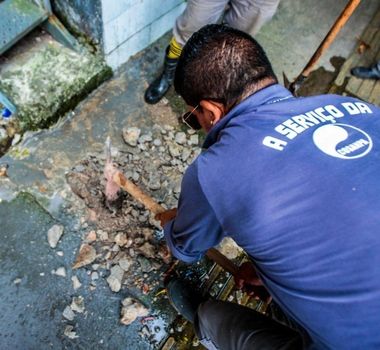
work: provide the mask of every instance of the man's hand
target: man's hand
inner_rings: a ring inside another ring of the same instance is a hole
[[[164,227],[165,224],[175,218],[177,213],[177,209],[175,208],[171,209],[170,209],[156,215],[155,218],[156,220],[160,221],[162,227]]]
[[[257,274],[253,264],[249,262],[245,262],[239,267],[239,271],[234,277],[237,288],[245,291],[248,295],[253,296],[262,300],[266,302],[270,302],[271,296],[263,285],[260,279]]]

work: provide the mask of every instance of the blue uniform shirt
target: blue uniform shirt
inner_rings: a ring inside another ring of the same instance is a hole
[[[165,237],[175,257],[187,262],[197,261],[210,248],[219,243],[224,236],[231,236],[251,257],[261,278],[276,302],[309,333],[315,349],[380,349],[380,109],[356,99],[332,95],[296,98],[280,85],[272,85],[250,96],[232,110],[211,129],[205,141],[205,151],[197,158],[184,175],[176,219],[165,226]]]

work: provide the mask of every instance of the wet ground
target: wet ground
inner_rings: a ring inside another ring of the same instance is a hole
[[[160,265],[154,273],[139,271],[145,260],[137,263],[119,292],[112,292],[107,282],[110,271],[106,261],[121,265],[118,248],[128,244],[117,244],[115,235],[122,232],[140,239],[136,249],[147,241],[142,231],[129,232],[135,219],[141,220],[139,226],[155,234],[154,224],[142,208],[125,198],[124,211],[130,206],[139,213],[125,222],[103,206],[103,194],[101,190],[101,170],[104,164],[104,145],[106,137],[110,135],[115,151],[114,157],[123,171],[130,174],[150,194],[170,207],[175,202],[182,165],[187,164],[183,159],[184,146],[174,140],[183,127],[178,124],[178,117],[184,106],[171,90],[167,98],[154,107],[143,102],[143,92],[161,64],[161,55],[169,39],[168,35],[128,62],[116,75],[87,97],[83,102],[51,129],[28,134],[4,156],[0,159],[0,168],[6,168],[7,176],[0,176],[0,233],[1,303],[0,344],[2,349],[157,349],[167,337],[175,339],[178,331],[183,342],[193,342],[189,325],[180,326],[182,321],[176,321],[176,326],[169,325],[177,317],[162,291],[162,277],[169,265],[154,257]],[[302,14],[299,2],[294,11],[299,14],[297,27],[293,27],[289,1],[283,1],[278,13],[259,38],[264,47],[268,48],[269,56],[275,60],[275,69],[279,75],[284,69],[290,77],[294,77],[314,50],[317,39],[324,36],[326,28],[310,27],[310,22],[321,21],[313,16],[316,4],[309,1]],[[153,141],[146,141],[146,150],[140,149],[141,162],[133,158],[135,146],[126,145],[122,133],[123,128],[135,126],[141,129],[141,136],[151,132],[154,125],[174,127],[172,139],[165,140],[161,133],[161,142],[177,143],[179,150],[173,150],[169,160],[164,160],[170,149],[153,149]],[[214,268],[211,272],[196,265],[193,270],[180,265],[178,271],[193,281],[202,276],[205,281],[203,287],[213,295],[248,302],[244,296],[232,290],[233,284],[229,276]],[[127,326],[120,323],[121,301],[128,296],[138,299],[150,313]],[[97,240],[88,242],[97,252],[96,260],[77,270],[71,269],[80,246],[93,230]],[[314,74],[314,84],[305,84],[306,94],[323,92],[322,85],[330,85],[332,66],[327,66]],[[63,225],[64,232],[56,248],[50,248],[47,239],[47,232],[55,224]],[[84,312],[75,311],[72,320],[65,318],[62,313],[79,296],[83,297]],[[299,33],[310,30],[310,43],[288,40],[295,29]],[[326,7],[324,12],[332,22],[344,1],[335,2],[334,8]],[[155,158],[163,161],[159,169],[160,179],[152,179]],[[150,279],[148,291],[143,283],[133,284],[139,276],[143,280],[145,272]],[[373,2],[369,0],[359,17],[369,16]],[[73,275],[77,277],[82,285],[75,290],[72,280]],[[101,240],[102,232],[108,230],[108,239]],[[165,176],[178,179],[165,184]],[[133,172],[140,168],[139,179]],[[282,47],[286,42],[290,55]],[[186,143],[192,136],[186,133]],[[60,268],[65,268],[65,277]]]

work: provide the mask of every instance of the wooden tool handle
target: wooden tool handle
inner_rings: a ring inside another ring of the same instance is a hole
[[[128,193],[142,204],[149,210],[154,214],[158,214],[167,210],[159,204],[151,197],[142,191],[139,187],[134,184],[129,180],[119,171],[114,174],[113,179],[117,185]],[[233,275],[237,274],[238,267],[230,260],[216,249],[212,248],[207,251],[206,256],[213,261],[219,265],[225,270]]]
[[[348,20],[356,8],[360,4],[360,0],[350,0],[325,37],[309,61],[300,75],[304,77],[308,77],[313,68],[315,64],[332,43],[339,32]]]
[[[118,171],[114,174],[113,179],[118,186],[127,192],[138,201],[154,214],[159,214],[167,210],[155,201],[155,200],[142,191],[139,187],[134,184],[124,176],[121,172]]]
[[[206,252],[206,256],[213,261],[219,265],[225,270],[235,276],[239,269],[237,265],[235,264],[224,255],[216,249],[215,248],[211,248]]]

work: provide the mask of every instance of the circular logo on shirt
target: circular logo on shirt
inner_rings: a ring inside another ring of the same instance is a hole
[[[335,123],[337,124],[330,124],[324,125],[315,130],[313,134],[313,140],[316,147],[326,154],[330,156],[342,159],[355,159],[363,157],[369,153],[372,148],[373,144],[371,137],[361,129],[345,124]]]

